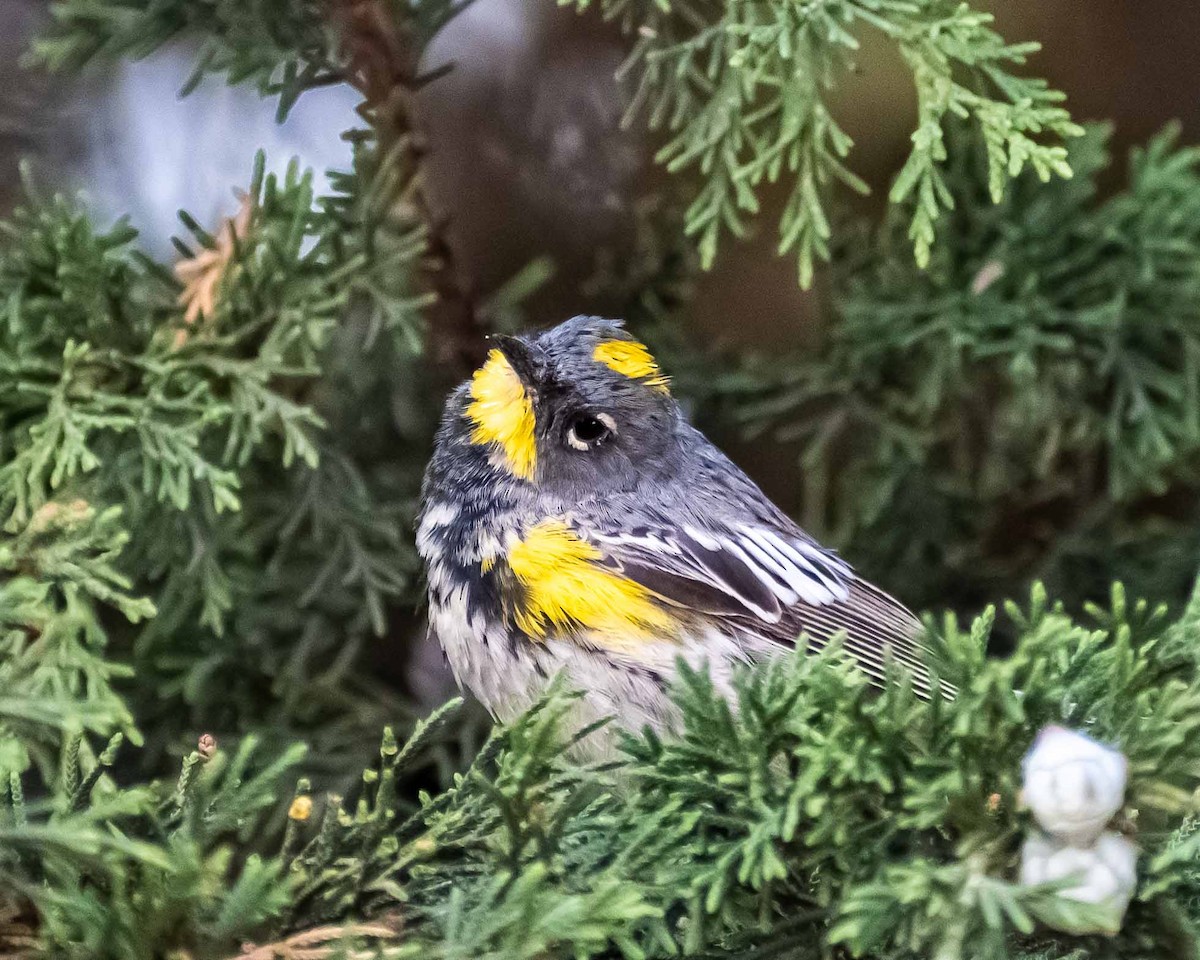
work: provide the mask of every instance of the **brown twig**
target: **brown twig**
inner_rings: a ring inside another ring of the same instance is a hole
[[[480,303],[449,240],[449,218],[430,197],[424,169],[429,149],[417,101],[418,91],[436,74],[419,74],[420,49],[409,24],[393,15],[386,0],[328,0],[341,36],[347,81],[363,95],[365,109],[385,150],[403,139],[416,167],[411,194],[412,201],[424,223],[427,237],[427,255],[422,269],[425,285],[437,298],[428,311],[433,359],[456,379],[478,366],[483,357],[485,328],[480,316]]]
[[[39,941],[33,928],[23,923],[0,924],[0,960],[28,960],[38,954]]]
[[[0,960],[29,960],[38,955],[40,944],[36,929],[36,921],[31,904],[22,900],[14,901],[0,896]]]
[[[283,940],[259,946],[249,945],[236,957],[229,960],[321,960],[334,954],[335,948],[343,945],[348,938],[371,938],[377,940],[392,940],[398,935],[396,929],[382,924],[359,923],[355,924],[321,926],[302,931]],[[352,960],[378,956],[374,951],[354,951],[338,954]]]

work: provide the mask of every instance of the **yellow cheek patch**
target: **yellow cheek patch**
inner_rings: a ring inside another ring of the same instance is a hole
[[[516,615],[517,626],[532,639],[545,639],[553,630],[586,631],[599,638],[609,649],[631,651],[646,640],[671,639],[675,633],[673,620],[651,600],[651,593],[639,584],[597,564],[602,555],[595,546],[577,537],[562,520],[549,519],[535,525],[510,549],[507,560],[512,573],[525,589],[525,602]]]
[[[519,378],[501,351],[493,349],[482,367],[474,374],[470,388],[471,403],[465,413],[475,425],[470,442],[481,445],[494,444],[502,450],[507,468],[516,476],[530,481],[533,477],[536,466],[535,420],[531,400]]]
[[[626,377],[643,381],[646,385],[667,394],[669,380],[662,372],[656,361],[644,344],[630,340],[611,340],[598,343],[593,352],[593,359]]]

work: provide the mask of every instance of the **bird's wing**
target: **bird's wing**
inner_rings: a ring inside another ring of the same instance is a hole
[[[931,685],[923,649],[917,639],[921,625],[903,605],[858,577],[845,562],[798,531],[752,523],[734,527],[697,522],[676,524],[662,523],[630,529],[590,526],[580,532],[602,552],[605,563],[669,603],[717,619],[727,618],[732,629],[750,632],[790,646],[804,632],[818,648],[841,631],[846,649],[874,681],[883,681],[889,658],[911,671],[915,691],[925,694]]]

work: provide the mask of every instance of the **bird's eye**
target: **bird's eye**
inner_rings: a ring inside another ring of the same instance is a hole
[[[609,415],[602,413],[593,415],[587,414],[578,416],[571,424],[567,433],[567,442],[575,449],[585,451],[596,448],[616,434],[615,423]]]

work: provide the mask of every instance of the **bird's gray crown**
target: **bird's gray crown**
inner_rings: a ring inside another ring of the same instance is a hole
[[[441,440],[471,445],[512,478],[563,492],[571,490],[626,488],[635,478],[640,465],[667,455],[674,440],[680,413],[669,392],[668,381],[647,347],[626,331],[621,321],[580,315],[539,334],[515,337],[495,336],[486,363],[449,400]]]

